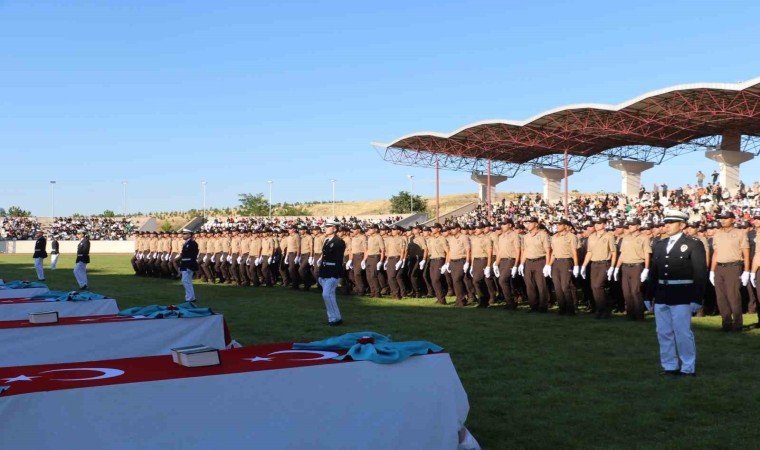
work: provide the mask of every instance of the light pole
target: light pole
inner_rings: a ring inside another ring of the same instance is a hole
[[[409,178],[411,183],[410,202],[410,211],[412,215],[414,212],[413,205],[414,185],[414,176],[412,175],[408,175],[408,179]]]
[[[51,219],[54,219],[54,186],[56,183],[56,181],[52,180],[50,182],[51,208]]]
[[[203,217],[204,223],[206,220],[206,187],[207,183],[206,181],[202,181],[201,183],[202,187],[202,201],[203,213]]]
[[[335,179],[331,179],[332,187],[332,214],[334,218],[336,217],[335,204],[335,184],[336,180]]]
[[[267,182],[269,185],[269,217],[271,220],[272,214],[272,185],[273,181],[272,180],[268,180]]]
[[[123,187],[123,216],[126,217],[127,215],[127,185],[128,183],[126,180],[122,181]]]

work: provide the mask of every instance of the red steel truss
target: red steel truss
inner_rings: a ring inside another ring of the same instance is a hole
[[[497,122],[474,124],[449,135],[413,134],[389,144],[377,144],[385,160],[404,165],[435,167],[436,162],[445,169],[485,173],[488,159],[493,161],[491,173],[511,176],[536,166],[563,167],[565,150],[568,154],[568,169],[578,171],[586,165],[612,159],[627,159],[658,163],[688,152],[718,148],[724,131],[742,134],[741,150],[760,154],[760,78],[744,84],[690,85],[668,89],[627,102],[621,107],[578,106],[557,110],[537,117],[525,123]]]

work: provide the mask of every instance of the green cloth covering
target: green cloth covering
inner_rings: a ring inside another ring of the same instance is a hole
[[[198,317],[207,316],[215,314],[210,308],[193,308],[187,305],[181,304],[167,306],[153,305],[142,307],[135,307],[122,310],[118,313],[121,316],[144,316],[147,318],[177,318]]]
[[[433,343],[425,341],[392,342],[391,338],[374,332],[356,332],[308,343],[296,343],[292,345],[294,350],[318,349],[323,350],[348,350],[348,354],[333,358],[339,360],[349,357],[355,360],[366,360],[382,364],[389,364],[403,361],[411,356],[427,354],[431,352],[438,352],[444,349]],[[367,337],[372,338],[374,343],[358,343],[359,339]]]
[[[40,282],[28,281],[23,281],[17,280],[15,281],[11,281],[0,285],[2,288],[9,289],[19,289],[40,288],[47,288],[48,286],[44,283]]]
[[[43,299],[49,301],[85,301],[96,300],[108,298],[102,295],[90,292],[83,292],[73,291],[69,292],[57,291],[51,291],[31,297],[31,299],[36,300]]]

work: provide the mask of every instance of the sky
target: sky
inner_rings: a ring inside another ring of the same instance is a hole
[[[378,200],[412,188],[408,175],[414,176],[414,194],[435,195],[435,170],[391,165],[370,144],[421,131],[449,132],[470,123],[488,119],[522,120],[548,109],[575,103],[619,103],[647,92],[681,83],[745,81],[760,76],[760,1],[546,1],[536,2],[490,1],[207,1],[92,0],[52,1],[0,0],[0,207],[20,206],[38,216],[123,212],[126,180],[126,212],[201,209],[205,180],[207,207],[235,207],[240,193],[264,193],[267,198],[272,180],[272,202],[330,201],[334,178],[337,201]],[[672,186],[693,183],[696,170],[711,172],[718,165],[694,152],[642,173],[643,185],[666,182]],[[570,188],[584,192],[620,190],[620,174],[600,163],[569,177]],[[477,191],[466,172],[441,171],[441,195]],[[497,191],[541,191],[543,180],[526,172],[497,186]],[[744,182],[760,179],[760,157],[742,166]]]

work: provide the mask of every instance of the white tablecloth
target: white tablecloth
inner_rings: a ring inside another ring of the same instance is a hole
[[[442,353],[413,357],[401,363],[384,365],[370,362],[337,362],[327,358],[336,354],[329,352],[288,352],[290,343],[222,351],[222,365],[208,368],[186,368],[173,364],[169,356],[55,365],[0,368],[0,386],[11,387],[0,398],[0,448],[49,449],[85,448],[89,449],[190,450],[226,449],[433,450],[457,449],[458,432],[464,425],[469,409],[467,397],[448,354]]]
[[[46,288],[39,288],[17,289],[0,289],[0,299],[17,298],[28,298],[49,292],[49,288],[45,287]]]
[[[59,317],[72,317],[116,314],[120,311],[115,300],[109,298],[99,300],[79,301],[53,302],[41,300],[15,299],[10,299],[0,300],[0,321],[21,320],[28,319],[29,314],[34,312],[55,311],[59,311]]]
[[[166,319],[136,319],[111,315],[63,319],[57,324],[32,325],[25,321],[0,322],[0,366],[15,366],[72,362],[171,354],[170,348],[201,344],[220,349],[225,349],[224,320],[222,314],[192,318]]]

